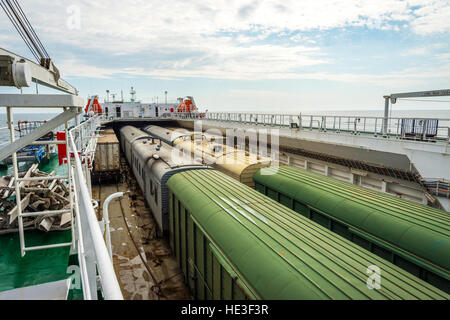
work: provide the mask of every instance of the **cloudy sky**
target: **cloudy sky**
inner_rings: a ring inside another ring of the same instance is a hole
[[[69,1],[20,0],[21,5],[64,78],[78,88],[82,97],[95,93],[104,98],[106,89],[119,95],[122,90],[128,99],[130,87],[134,86],[140,99],[151,102],[157,96],[162,100],[166,89],[170,100],[178,96],[193,95],[201,108],[211,110],[282,112],[299,112],[305,110],[359,110],[383,108],[382,94],[398,92],[450,88],[450,1],[444,0],[277,0],[197,0],[183,1],[121,0]],[[4,14],[0,11],[0,46],[30,58],[31,54]],[[450,103],[429,103],[405,101],[397,104],[395,108],[450,108]]]

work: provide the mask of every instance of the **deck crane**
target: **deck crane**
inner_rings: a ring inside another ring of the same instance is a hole
[[[79,97],[77,89],[61,78],[57,68],[16,0],[0,0],[0,5],[11,22],[37,61],[35,62],[4,49],[0,47],[0,86],[6,86],[19,88],[30,87],[32,82],[64,92],[66,95],[56,94],[0,94],[0,106],[7,106],[7,112],[12,114],[12,108],[64,108],[64,112],[17,140],[0,150],[0,160],[5,159],[42,136],[73,118],[80,113],[83,106],[83,99]],[[8,118],[8,123],[13,120]]]
[[[69,121],[82,111],[83,99],[77,96],[78,92],[76,88],[60,78],[60,74],[38,37],[17,1],[18,0],[0,0],[0,5],[36,59],[37,63],[1,48],[0,49],[0,86],[6,86],[20,88],[29,87],[32,82],[62,91],[67,94],[0,94],[0,106],[6,107],[8,128],[10,132],[11,143],[0,150],[0,161],[12,156],[16,205],[16,210],[10,221],[18,219],[20,247],[21,257],[29,251],[71,246],[75,250],[75,238],[73,194],[71,168],[71,157],[67,146],[69,139],[68,135]],[[31,181],[32,178],[19,178],[17,152],[28,145],[40,145],[44,142],[37,140],[61,125],[65,125],[65,137],[64,141],[49,140],[46,144],[66,145],[66,154],[67,174],[63,176],[53,176],[52,179],[66,180],[68,184],[70,207],[56,212],[51,211],[35,212],[32,216],[59,214],[69,215],[71,220],[72,240],[71,242],[30,247],[26,245],[23,218],[31,214],[22,212],[22,202],[21,196],[21,181]],[[25,135],[16,140],[15,135],[13,113],[13,108],[62,108],[63,112]]]
[[[0,5],[11,22],[37,61],[36,63],[6,50],[0,48],[0,86],[14,86],[18,88],[29,87],[32,81],[36,83],[74,95],[78,94],[77,89],[72,86],[61,78],[59,71],[40,40],[31,24],[25,15],[17,0],[0,0]]]
[[[397,99],[408,98],[424,98],[446,96],[450,96],[450,89],[443,89],[439,90],[433,90],[414,92],[399,93],[395,93],[382,96],[385,100],[385,104],[384,115],[382,130],[383,135],[388,135],[388,120],[389,116],[390,104],[395,104],[397,101]]]
[[[11,155],[14,169],[14,183],[16,198],[16,206],[15,217],[18,221],[19,231],[20,250],[22,258],[29,251],[66,247],[70,247],[78,253],[83,291],[83,298],[88,299],[97,299],[99,282],[103,290],[105,299],[124,299],[99,227],[95,218],[91,218],[95,215],[88,189],[83,183],[83,176],[89,177],[89,172],[83,173],[79,154],[73,140],[69,139],[69,120],[81,113],[84,105],[83,99],[79,97],[77,89],[62,79],[58,70],[37,36],[33,28],[16,0],[0,0],[0,5],[36,59],[37,63],[1,48],[0,49],[0,86],[6,86],[19,88],[28,87],[34,82],[61,91],[66,94],[11,94],[0,94],[0,106],[6,107],[8,127],[12,143],[0,150],[0,160],[4,159]],[[43,143],[36,140],[61,125],[65,125],[65,141],[48,141],[60,145],[66,145],[66,176],[52,176],[51,179],[59,179],[68,181],[70,207],[64,210],[23,213],[19,180],[26,181],[34,178],[19,178],[17,158],[17,151],[27,145]],[[26,246],[23,216],[44,215],[62,214],[69,215],[71,220],[71,241],[33,246]],[[64,112],[15,141],[13,115],[12,109],[17,108],[62,108]],[[69,142],[73,150],[75,166],[72,168],[72,155],[70,151]],[[81,149],[81,159],[86,158]]]

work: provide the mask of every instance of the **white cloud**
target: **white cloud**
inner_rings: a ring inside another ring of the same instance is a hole
[[[437,54],[438,58],[443,60],[447,62],[447,64],[450,60],[450,52],[445,53],[439,54],[438,55]]]
[[[309,31],[320,31],[353,26],[384,30],[398,30],[398,22],[419,34],[450,31],[450,0],[377,0],[323,0],[319,1],[301,0],[286,0],[282,2],[276,0],[258,1],[224,0],[162,1],[152,0],[95,0],[62,1],[22,0],[21,4],[44,43],[56,43],[83,50],[92,57],[99,55],[108,56],[109,64],[89,62],[67,52],[58,56],[67,58],[56,62],[63,74],[70,76],[107,78],[114,74],[145,75],[165,78],[194,77],[236,79],[273,79],[308,78],[335,79],[345,81],[378,81],[376,76],[369,75],[317,73],[304,73],[304,67],[322,65],[326,66],[333,62],[312,39],[302,34]],[[67,29],[66,22],[69,17],[66,8],[75,5],[81,9],[81,29],[72,30]],[[292,36],[290,42],[273,42],[269,45],[261,42],[273,35],[287,35],[295,31],[299,36]],[[0,19],[0,34],[11,28],[7,19]],[[111,67],[115,60],[128,64],[127,68]],[[13,45],[9,37],[2,36],[0,42]],[[418,48],[414,54],[425,54],[426,48]],[[139,54],[140,59],[129,59]],[[422,8],[414,9],[418,4]]]
[[[450,31],[450,1],[427,1],[425,6],[415,11],[417,18],[410,22],[413,29],[416,33],[425,35],[438,32],[446,32]]]
[[[69,80],[73,77],[104,78],[147,76],[160,79],[171,80],[177,80],[183,78],[198,78],[239,80],[284,79],[307,80],[335,81],[342,83],[350,83],[356,85],[372,85],[393,90],[406,90],[413,87],[429,87],[433,81],[442,82],[446,82],[450,77],[450,57],[448,53],[439,55],[441,59],[445,60],[444,65],[433,67],[428,69],[416,68],[409,68],[401,70],[378,74],[364,73],[348,73],[316,72],[304,73],[290,72],[287,67],[267,72],[265,70],[253,69],[250,65],[248,69],[236,70],[234,65],[219,70],[211,66],[205,66],[201,68],[189,69],[180,69],[174,66],[161,69],[131,68],[102,68],[83,63],[83,61],[71,60],[61,65],[61,69],[66,73],[64,74]],[[259,66],[259,61],[255,63]]]
[[[260,1],[220,0],[165,1],[151,0],[101,0],[91,1],[85,0],[52,2],[41,0],[23,0],[22,5],[34,23],[46,36],[58,41],[83,46],[88,49],[108,50],[114,53],[138,52],[152,46],[171,48],[176,43],[182,43],[188,48],[196,44],[201,47],[201,40],[208,42],[209,37],[216,36],[218,32],[253,32],[258,34],[251,37],[257,39],[263,35],[288,31],[325,30],[350,26],[366,26],[372,28],[396,28],[390,23],[397,22],[410,23],[414,30],[421,33],[446,31],[450,28],[450,19],[445,19],[450,13],[450,2],[446,0],[403,1],[399,0],[361,0],[357,2],[353,0],[286,0],[282,2],[275,0]],[[76,5],[81,8],[81,30],[68,30],[66,24],[69,14],[65,11],[69,6]],[[424,7],[413,11],[411,6],[421,5]]]
[[[61,78],[71,78],[76,77],[85,78],[106,79],[111,78],[114,74],[123,73],[115,68],[106,68],[100,67],[85,63],[79,60],[75,59],[67,59],[57,65],[61,73]]]
[[[430,51],[429,47],[414,47],[416,48],[412,48],[408,49],[401,53],[402,56],[422,56],[426,55],[430,53]]]

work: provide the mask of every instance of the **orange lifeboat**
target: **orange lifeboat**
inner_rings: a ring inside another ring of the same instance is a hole
[[[188,113],[193,112],[197,110],[197,108],[194,102],[192,97],[187,97],[183,99],[179,98],[180,103],[177,109],[177,112],[182,113]]]
[[[85,113],[87,114],[91,113],[96,114],[102,114],[102,108],[98,101],[98,96],[94,96],[90,98],[89,97],[87,104],[85,108]]]

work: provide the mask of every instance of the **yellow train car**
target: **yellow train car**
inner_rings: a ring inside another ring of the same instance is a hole
[[[253,175],[262,168],[269,167],[273,164],[270,158],[262,156],[232,147],[222,143],[221,137],[207,134],[195,134],[191,131],[187,130],[182,130],[191,136],[187,139],[185,134],[181,135],[185,138],[180,139],[181,134],[170,128],[163,128],[153,125],[144,129],[145,132],[156,138],[163,139],[166,143],[170,143],[175,147],[189,154],[196,159],[211,166],[215,169],[224,173],[242,183],[253,188],[254,186]]]

